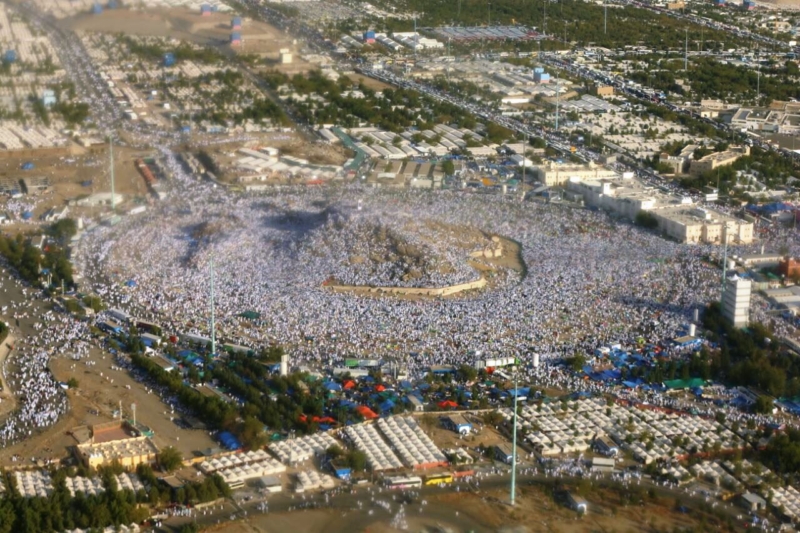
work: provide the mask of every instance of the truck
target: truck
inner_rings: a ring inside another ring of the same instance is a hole
[[[117,334],[122,331],[122,327],[117,323],[112,320],[101,320],[96,323],[96,327],[105,333],[110,334]]]
[[[499,368],[508,366],[512,366],[518,363],[517,359],[514,357],[502,357],[500,358],[490,358],[478,360],[474,365],[477,370],[480,370],[490,368]]]

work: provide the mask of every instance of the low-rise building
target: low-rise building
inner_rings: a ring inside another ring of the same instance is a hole
[[[607,178],[617,178],[618,174],[614,170],[607,169],[592,162],[585,165],[558,163],[556,162],[547,162],[546,164],[536,167],[539,181],[545,185],[550,186],[565,185],[572,177],[581,180],[599,180]]]
[[[754,236],[754,224],[718,211],[694,206],[690,197],[681,198],[667,195],[633,178],[632,174],[625,173],[621,178],[617,177],[597,180],[589,178],[569,177],[567,184],[568,190],[582,196],[586,205],[604,209],[624,216],[634,220],[641,211],[646,211],[655,219],[659,230],[669,237],[679,242],[717,244],[724,243],[726,239],[730,243],[745,244],[752,243]]]
[[[787,258],[780,261],[778,265],[778,269],[779,273],[789,278],[800,276],[800,262],[794,258]]]
[[[712,153],[705,156],[698,160],[691,161],[689,171],[690,175],[697,176],[721,167],[731,165],[740,158],[749,154],[749,147],[745,146],[744,147],[726,150],[725,151]]]
[[[75,447],[76,456],[86,467],[93,468],[106,465],[116,461],[124,468],[132,469],[141,464],[149,464],[156,461],[159,450],[151,439],[144,436],[99,443],[88,443],[80,444]]]
[[[467,421],[462,414],[454,414],[442,418],[443,426],[462,435],[468,435],[472,430],[472,424]]]
[[[493,453],[494,459],[503,462],[507,464],[511,464],[513,460],[513,451],[511,445],[507,443],[501,443],[494,446],[493,449]]]
[[[744,244],[752,243],[754,238],[754,227],[752,223],[711,209],[689,206],[668,207],[651,210],[652,214],[658,222],[659,229],[668,236],[680,242],[689,243],[721,244],[727,241],[731,243]]]
[[[745,492],[741,497],[741,503],[742,507],[750,512],[755,512],[764,511],[766,508],[766,500],[755,494],[750,492]]]

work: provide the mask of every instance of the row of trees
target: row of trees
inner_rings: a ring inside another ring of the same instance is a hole
[[[63,282],[68,287],[74,286],[72,266],[64,249],[55,245],[50,245],[43,251],[36,247],[23,234],[18,234],[15,238],[0,235],[0,254],[4,257],[11,267],[15,269],[22,279],[32,284],[37,284],[40,278],[41,269],[48,269],[51,275],[51,280],[54,285],[59,285]]]
[[[755,387],[772,396],[793,396],[800,395],[800,359],[781,351],[780,344],[761,323],[750,324],[747,331],[732,327],[722,315],[720,303],[716,302],[711,304],[704,314],[703,321],[704,326],[709,332],[709,338],[720,344],[720,352],[710,363],[711,375],[732,384]]]
[[[296,75],[292,78],[277,72],[271,72],[264,78],[273,89],[288,84],[299,95],[319,94],[325,96],[325,103],[311,100],[292,102],[297,118],[312,124],[335,123],[347,127],[358,126],[361,121],[376,125],[387,131],[400,133],[414,126],[420,131],[432,129],[436,124],[455,124],[466,129],[486,128],[486,137],[492,142],[499,143],[513,137],[513,133],[508,129],[493,123],[481,125],[474,116],[449,103],[437,101],[414,91],[400,88],[384,89],[380,98],[375,91],[344,76],[335,81],[328,79],[319,71],[313,71],[306,76]],[[358,89],[365,97],[355,97],[345,92]]]
[[[800,169],[794,167],[791,159],[784,157],[777,152],[764,150],[758,147],[752,147],[749,155],[740,158],[731,164],[702,174],[694,178],[685,178],[681,184],[688,187],[702,187],[708,185],[716,185],[719,181],[722,192],[730,191],[740,180],[736,173],[742,171],[757,176],[759,181],[771,188],[785,185],[791,177],[800,179]]]
[[[201,482],[189,482],[184,487],[174,490],[161,485],[148,464],[139,465],[136,472],[146,489],[135,493],[129,490],[119,490],[115,477],[124,470],[116,464],[99,470],[105,492],[98,495],[87,495],[78,491],[73,498],[66,486],[66,478],[71,475],[94,475],[94,472],[84,472],[73,469],[58,469],[52,473],[54,491],[47,497],[24,498],[19,494],[11,477],[0,474],[6,487],[10,488],[0,500],[0,533],[46,533],[78,528],[85,529],[97,529],[143,522],[150,514],[147,505],[155,507],[171,503],[194,504],[212,501],[232,495],[230,489],[219,475],[208,476]]]
[[[623,7],[616,6],[607,10],[607,30],[604,21],[604,9],[602,5],[574,0],[563,0],[555,4],[547,0],[505,0],[493,1],[490,5],[480,0],[463,0],[456,4],[447,0],[409,0],[407,10],[422,14],[417,24],[429,27],[447,25],[470,26],[485,26],[490,18],[492,25],[520,24],[536,28],[559,40],[563,40],[566,28],[566,40],[583,45],[591,43],[612,49],[628,45],[642,45],[658,49],[683,49],[685,35],[684,30],[688,27],[690,40],[703,38],[717,47],[729,37],[725,32],[707,28],[672,17],[629,6]],[[387,31],[410,31],[414,28],[412,20],[386,19],[383,23]],[[535,43],[512,43],[519,46],[532,45],[536,49]]]

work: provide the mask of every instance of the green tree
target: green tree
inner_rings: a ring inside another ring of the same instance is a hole
[[[635,219],[635,223],[639,226],[649,229],[654,229],[658,228],[658,221],[653,214],[643,210],[642,210],[637,213]]]
[[[773,404],[773,400],[767,396],[761,395],[757,397],[753,407],[754,412],[758,413],[765,414],[771,413],[774,407]]]
[[[161,469],[167,472],[171,472],[179,468],[183,465],[183,458],[181,453],[175,447],[170,446],[161,450],[158,455],[158,463]]]
[[[441,162],[441,168],[442,172],[446,175],[451,176],[455,174],[455,166],[452,160],[447,159]]]
[[[359,472],[365,470],[367,463],[367,457],[365,453],[359,450],[352,450],[347,453],[346,458],[346,464],[354,471]]]
[[[67,244],[77,233],[77,224],[75,220],[71,218],[66,218],[57,221],[47,227],[47,234],[49,235],[63,246]]]

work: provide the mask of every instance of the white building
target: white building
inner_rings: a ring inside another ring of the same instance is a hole
[[[747,326],[749,319],[749,312],[752,283],[750,280],[735,278],[727,281],[722,299],[722,308],[723,316],[732,323],[735,327],[739,328]]]

